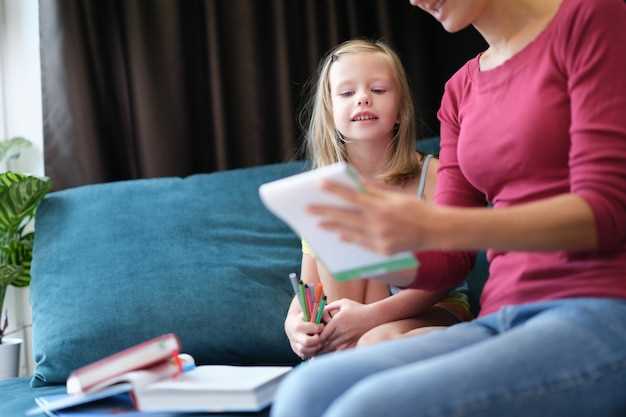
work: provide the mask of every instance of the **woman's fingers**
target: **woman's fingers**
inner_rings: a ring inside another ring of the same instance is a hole
[[[351,203],[351,207],[344,207],[324,205],[314,205],[310,206],[310,211],[315,214],[330,215],[338,215],[342,214],[351,215],[359,214],[362,210],[362,206],[367,205],[370,195],[365,193],[335,182],[329,181],[324,181],[322,184],[322,189],[339,197],[349,203]]]
[[[323,182],[323,188],[327,191],[336,195],[348,203],[348,207],[339,205],[325,204],[315,204],[308,207],[308,211],[319,218],[320,227],[335,233],[344,241],[354,243],[376,252],[387,255],[403,250],[432,249],[432,236],[427,227],[429,218],[435,210],[432,206],[426,205],[415,196],[390,191],[374,184],[366,182],[365,192],[352,189],[344,185],[332,182]]]
[[[345,223],[338,221],[322,221],[319,225],[322,229],[332,231],[338,234],[340,239],[346,242],[354,243],[374,250],[374,246],[368,230],[362,226],[363,222],[361,222],[359,226],[346,225]]]
[[[353,224],[357,224],[364,217],[364,213],[360,210],[352,208],[328,205],[312,204],[307,208],[308,212],[320,217],[325,218],[341,219],[344,223]]]
[[[321,187],[325,191],[329,192],[338,196],[347,201],[358,205],[362,201],[362,197],[365,195],[363,192],[336,182],[330,181],[323,181]]]
[[[326,180],[322,182],[322,189],[337,195],[345,200],[358,205],[371,202],[377,198],[383,196],[385,189],[370,180],[363,179],[363,188],[359,190],[352,188],[336,182]]]

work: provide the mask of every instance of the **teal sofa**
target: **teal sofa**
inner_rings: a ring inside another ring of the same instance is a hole
[[[291,351],[283,330],[283,320],[292,295],[287,275],[299,270],[300,246],[298,237],[263,207],[258,197],[258,188],[262,183],[304,171],[303,162],[284,163],[187,177],[127,181],[86,186],[53,193],[46,197],[37,214],[31,292],[33,311],[33,351],[36,368],[33,377],[0,381],[0,417],[21,416],[34,405],[33,397],[64,392],[64,381],[72,370],[109,354],[163,333],[174,332],[180,337],[184,351],[191,354],[199,364],[234,364],[295,365],[300,361]],[[486,272],[485,261],[481,257],[470,278],[470,294],[475,304]],[[418,142],[422,149],[436,151],[437,141]],[[255,415],[268,415],[266,410]]]

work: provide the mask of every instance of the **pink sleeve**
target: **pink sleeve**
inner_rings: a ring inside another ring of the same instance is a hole
[[[438,114],[441,124],[441,140],[440,159],[437,180],[435,202],[440,205],[459,206],[485,206],[485,200],[484,195],[469,184],[460,170],[457,160],[457,144],[459,128],[457,119],[458,111],[456,98],[462,87],[462,68],[447,84],[440,110]],[[473,267],[475,256],[475,252],[454,252],[430,251],[416,253],[420,266],[417,277],[410,287],[433,291],[452,288],[466,277]]]
[[[626,239],[626,29],[626,7],[624,2],[616,0],[594,0],[577,9],[564,29],[563,43],[557,46],[563,60],[568,81],[571,111],[571,146],[569,155],[571,191],[584,199],[592,209],[595,219],[600,250],[613,250],[623,246]]]
[[[415,254],[420,264],[416,279],[412,283],[410,288],[432,291],[446,290],[454,287],[468,275],[474,265],[475,255],[470,252],[456,252],[428,251],[426,252],[416,252]]]

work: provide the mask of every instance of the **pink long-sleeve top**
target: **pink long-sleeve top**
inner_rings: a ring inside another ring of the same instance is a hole
[[[563,0],[555,17],[536,39],[506,62],[492,70],[480,71],[478,57],[471,60],[448,81],[438,116],[441,122],[441,149],[436,200],[439,205],[460,206],[484,206],[488,200],[497,209],[573,192],[586,201],[593,212],[600,248],[587,252],[533,252],[488,250],[490,273],[481,298],[481,315],[491,313],[506,305],[572,297],[593,297],[626,298],[626,6],[622,0]],[[418,253],[422,266],[413,287],[432,289],[451,287],[472,265],[472,253]]]

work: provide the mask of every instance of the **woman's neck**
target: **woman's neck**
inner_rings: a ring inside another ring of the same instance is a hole
[[[486,70],[496,67],[520,51],[537,37],[549,23],[557,12],[562,0],[492,0],[480,16],[473,23],[474,27],[480,32],[489,45],[488,49],[481,57],[481,69]]]
[[[357,143],[347,143],[346,145],[350,163],[356,168],[359,173],[367,178],[374,178],[378,175],[384,172],[389,155],[389,148],[386,142],[382,141],[357,141]]]

